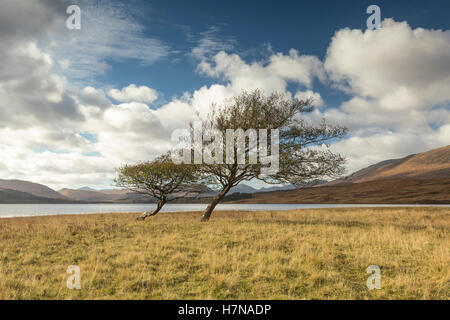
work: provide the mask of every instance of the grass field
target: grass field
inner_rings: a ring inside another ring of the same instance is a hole
[[[359,208],[355,209],[321,209],[278,212],[215,212],[210,223],[199,223],[200,213],[162,213],[143,222],[134,221],[137,214],[111,214],[0,219],[0,299],[450,299],[450,208]],[[69,290],[66,285],[68,265],[78,265],[81,269],[82,290]],[[381,290],[369,290],[366,285],[367,277],[366,268],[373,264],[381,267]]]

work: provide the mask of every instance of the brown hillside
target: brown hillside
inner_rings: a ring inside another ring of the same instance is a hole
[[[125,203],[131,203],[148,202],[152,199],[148,195],[136,193],[128,190],[102,190],[98,191],[94,190],[70,189],[63,189],[59,191],[59,192],[68,198],[79,201],[98,202]]]
[[[63,195],[48,187],[44,185],[27,181],[17,180],[6,180],[0,179],[0,188],[8,189],[13,190],[24,192],[39,197],[54,199],[63,199],[67,200],[67,198]]]
[[[282,203],[311,204],[315,203],[330,204],[431,204],[450,204],[450,178],[444,179],[427,179],[423,180],[409,179],[382,180],[350,184],[300,189],[267,193],[261,193],[253,194],[252,198],[233,201],[230,203]]]
[[[104,194],[113,195],[126,195],[130,193],[132,193],[134,192],[126,189],[103,189],[105,190],[100,190],[98,191]]]
[[[68,198],[75,200],[82,201],[101,201],[99,202],[109,201],[113,200],[115,197],[95,191],[81,190],[67,189],[63,189],[58,192]]]
[[[360,170],[345,178],[328,183],[327,185],[333,185],[339,183],[347,183],[345,182],[357,183],[385,179],[433,179],[450,178],[450,145],[425,152],[408,156],[404,158],[384,161]]]

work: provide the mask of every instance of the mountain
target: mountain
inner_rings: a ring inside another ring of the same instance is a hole
[[[109,195],[101,193],[102,192],[92,191],[83,189],[68,189],[67,188],[59,190],[59,193],[67,198],[76,200],[80,201],[101,202],[111,201],[113,197]]]
[[[151,202],[153,201],[151,197],[145,194],[136,193],[128,190],[102,190],[98,191],[94,190],[78,189],[70,189],[67,188],[59,190],[61,194],[70,199],[73,199],[78,201],[95,202],[127,203],[146,202]]]
[[[292,190],[297,188],[294,185],[290,184],[289,185],[281,186],[264,187],[257,190],[255,191],[258,192],[269,192],[285,190]]]
[[[52,199],[43,197],[39,197],[25,192],[15,190],[7,189],[0,188],[0,204],[21,204],[25,203],[36,204],[40,203],[44,204],[59,203],[74,203],[70,200],[60,199]]]
[[[423,180],[411,179],[380,180],[357,183],[340,184],[331,186],[322,186],[293,190],[279,191],[268,193],[258,193],[252,194],[247,197],[229,202],[234,203],[277,204],[275,203],[298,204],[450,204],[450,178],[444,179],[429,179]]]
[[[277,186],[265,187],[258,189],[252,187],[246,184],[242,183],[232,188],[231,189],[228,194],[239,193],[243,194],[247,194],[263,192],[270,192],[284,190],[290,190],[295,189],[295,186],[291,185],[291,184],[283,186]]]
[[[67,198],[63,195],[48,187],[44,185],[27,181],[17,180],[6,180],[0,179],[0,188],[14,190],[19,191],[30,194],[35,196],[40,197],[55,199],[60,199],[67,200]]]
[[[85,187],[78,188],[77,190],[88,191],[98,191],[94,189],[87,186],[83,186]]]
[[[450,145],[421,153],[410,155],[403,158],[383,161],[358,171],[344,178],[312,187],[293,190],[276,191],[268,194],[261,193],[253,193],[251,198],[247,197],[231,202],[238,203],[322,203],[373,204],[392,204],[431,203],[450,203]]]
[[[115,195],[125,195],[130,193],[134,193],[132,191],[125,189],[103,189],[105,190],[100,190],[98,191],[104,194]]]
[[[383,161],[358,171],[345,178],[336,180],[326,185],[333,185],[345,183],[357,183],[380,180],[393,179],[431,179],[450,178],[450,146],[446,146],[421,153],[410,155],[400,159],[395,159]]]
[[[258,191],[258,190],[246,184],[242,183],[236,186],[231,188],[228,194],[238,193],[254,193]]]

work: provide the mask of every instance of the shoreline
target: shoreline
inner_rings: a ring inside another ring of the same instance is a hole
[[[313,205],[317,205],[320,207],[310,207],[286,209],[250,209],[246,208],[240,209],[229,209],[225,208],[221,209],[219,208],[214,211],[216,212],[254,213],[261,212],[278,212],[287,213],[300,211],[335,210],[343,209],[348,210],[368,209],[411,208],[450,208],[450,204],[333,204],[310,204]],[[0,211],[0,221],[7,219],[30,218],[53,217],[66,217],[91,216],[121,214],[137,215],[142,213],[143,211],[119,211],[117,212],[90,212],[68,213],[57,213],[53,214],[51,213],[27,215],[11,215],[3,216]],[[179,211],[175,210],[170,210],[166,211],[162,211],[158,214],[180,214],[184,213],[191,214],[196,213],[201,214],[203,210],[183,210]],[[259,204],[262,205],[280,205],[278,204]],[[184,204],[176,204],[180,206]],[[13,204],[19,206],[20,204]]]

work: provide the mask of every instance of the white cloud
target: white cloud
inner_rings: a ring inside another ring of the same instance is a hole
[[[305,91],[298,91],[295,95],[294,97],[300,100],[305,100],[311,98],[313,99],[312,105],[316,107],[320,107],[324,106],[324,102],[319,92],[314,92],[311,90],[307,90]]]
[[[310,87],[315,78],[323,79],[324,75],[322,64],[318,58],[311,56],[301,55],[295,50],[290,50],[289,55],[285,55],[278,53],[271,56],[268,63],[262,61],[258,62],[246,63],[241,57],[236,54],[228,54],[223,51],[216,54],[210,61],[204,60],[200,62],[197,69],[201,73],[211,77],[219,78],[227,82],[226,86],[230,94],[234,94],[239,93],[243,90],[252,90],[258,88],[264,92],[269,93],[276,91],[285,93],[289,82],[296,83],[303,86]],[[217,86],[210,86],[217,92]]]
[[[380,30],[351,30],[347,28],[338,31],[333,38],[328,49],[324,67],[334,84],[352,96],[338,108],[317,111],[309,117],[317,119],[324,116],[330,120],[348,125],[352,129],[350,138],[336,143],[332,146],[350,158],[349,172],[389,158],[396,158],[450,144],[450,136],[447,131],[450,118],[450,31],[430,30],[421,28],[413,29],[405,22],[396,22],[391,19],[385,19]]]
[[[19,41],[6,48],[1,46],[0,54],[4,67],[0,72],[0,103],[1,107],[0,114],[0,123],[10,126],[27,126],[43,122],[49,126],[56,125],[51,121],[57,119],[59,125],[67,121],[81,120],[82,116],[73,98],[66,92],[66,79],[52,72],[53,60],[51,56],[39,49],[35,41]]]
[[[30,0],[2,0],[0,3],[0,31],[1,45],[14,44],[20,42],[31,41],[37,38],[55,36],[64,24],[65,17],[65,11],[70,2],[67,0],[52,1],[44,0],[28,1]]]
[[[47,48],[57,61],[61,61],[58,72],[76,82],[83,84],[93,84],[95,79],[110,68],[108,61],[115,61],[134,60],[144,66],[148,66],[169,55],[170,49],[167,44],[158,39],[145,35],[145,27],[136,13],[132,11],[133,7],[124,4],[118,1],[100,0],[93,1],[83,0],[79,2],[82,15],[81,30],[71,30],[60,27],[57,36],[53,37]],[[64,16],[66,6],[61,12]]]
[[[97,89],[91,86],[86,86],[80,93],[78,97],[83,104],[93,106],[104,108],[105,107],[111,106],[111,103],[107,98],[103,90],[99,89]]]
[[[280,53],[271,56],[269,65],[266,68],[272,73],[278,75],[284,79],[293,81],[311,88],[313,79],[316,77],[321,80],[325,80],[325,74],[322,62],[317,57],[308,55],[299,55],[298,51],[292,48],[287,56]]]
[[[235,39],[230,37],[226,38],[218,34],[220,30],[216,27],[211,27],[206,31],[200,33],[200,38],[196,42],[196,46],[191,50],[190,55],[195,58],[201,60],[206,60],[215,54],[220,51],[230,51],[234,48],[235,44]],[[194,36],[190,33],[188,33],[190,37]]]
[[[129,102],[134,101],[138,102],[151,103],[155,101],[158,97],[157,91],[153,89],[146,86],[140,86],[138,87],[134,84],[125,87],[121,90],[115,89],[111,89],[108,93],[111,97],[118,101],[123,102]]]
[[[450,100],[450,31],[430,30],[419,28],[413,29],[405,22],[396,22],[391,19],[385,19],[382,24],[382,28],[378,30],[351,30],[347,28],[336,32],[329,46],[325,63],[325,67],[332,80],[348,92],[371,103],[363,108],[365,112],[369,109],[380,111],[405,111],[413,109],[430,109],[439,104],[446,103]],[[347,111],[359,112],[356,104],[352,109],[347,105]]]
[[[2,146],[2,151],[5,156],[1,164],[8,169],[2,174],[2,178],[9,179],[14,179],[21,178],[25,180],[46,184],[56,189],[87,184],[100,187],[111,186],[114,173],[110,168],[118,165],[109,159],[98,156],[87,156],[77,152],[62,153],[49,151],[39,152],[32,152],[28,149],[22,149],[15,147]]]

